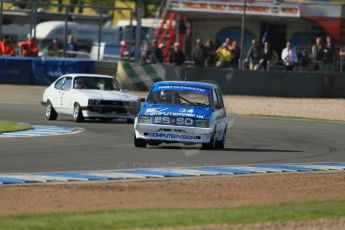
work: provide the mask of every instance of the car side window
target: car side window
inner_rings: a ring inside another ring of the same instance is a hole
[[[56,82],[55,87],[56,89],[61,90],[62,90],[63,83],[65,79],[66,78],[62,78]]]
[[[217,90],[216,88],[217,99],[221,108],[224,108],[224,103],[222,98],[222,94],[219,88]]]
[[[66,91],[70,90],[71,88],[72,83],[72,79],[73,78],[70,77],[66,78],[66,79],[63,84],[63,90]]]
[[[213,98],[214,106],[217,110],[218,109],[220,108],[220,104],[218,98],[218,97],[215,90],[213,90]]]

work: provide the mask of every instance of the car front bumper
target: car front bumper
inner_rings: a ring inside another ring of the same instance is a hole
[[[140,110],[140,108],[138,107],[115,106],[101,105],[88,105],[90,106],[85,106],[81,107],[82,111],[84,117],[95,118],[129,118],[134,119]]]
[[[188,127],[184,126],[159,125],[154,124],[136,123],[134,127],[136,138],[140,139],[151,140],[155,140],[187,143],[205,143],[210,142],[211,137],[213,133],[213,129],[211,128]]]

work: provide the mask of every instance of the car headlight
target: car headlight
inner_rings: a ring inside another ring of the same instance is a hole
[[[148,116],[139,116],[138,119],[138,123],[142,123],[151,124],[152,122],[152,117]]]
[[[199,119],[198,118],[195,122],[195,125],[196,127],[207,128],[209,127],[209,120]]]
[[[94,99],[90,99],[88,102],[89,105],[99,105],[101,102],[101,100]]]

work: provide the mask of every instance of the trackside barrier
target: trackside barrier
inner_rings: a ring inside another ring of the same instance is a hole
[[[176,77],[181,80],[194,81],[199,81],[212,82],[218,84],[221,88],[224,94],[237,95],[277,96],[284,97],[322,97],[345,98],[345,74],[343,73],[304,72],[272,71],[253,71],[211,68],[199,68],[195,67],[191,68],[183,67],[175,67],[176,71],[167,71],[171,66],[165,66],[167,73]]]
[[[88,60],[68,59],[52,59],[38,58],[32,60],[32,83],[35,85],[48,85],[54,81],[59,77],[64,74],[73,73],[95,73],[95,61]]]
[[[58,77],[64,74],[71,73],[95,73],[95,61],[88,60],[68,59],[62,59],[58,58],[54,59],[48,58],[34,58],[12,57],[0,57],[0,84],[23,84],[44,85],[48,85],[54,81]]]
[[[130,90],[137,90],[146,91],[150,89],[151,85],[155,82],[167,80],[165,76],[166,72],[164,66],[160,64],[143,64],[143,65],[131,62],[119,62],[117,68],[117,79],[122,85]]]
[[[5,84],[17,84],[21,85],[26,84],[31,84],[32,79],[31,78],[32,59],[28,58],[27,59],[12,57],[0,57],[0,83]]]

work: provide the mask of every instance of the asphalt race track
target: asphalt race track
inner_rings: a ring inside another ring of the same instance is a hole
[[[301,163],[324,162],[345,162],[345,123],[286,119],[243,117],[236,116],[229,118],[232,124],[228,131],[226,148],[222,151],[217,150],[211,151],[199,150],[199,146],[164,145],[157,147],[135,148],[133,144],[133,125],[118,121],[110,122],[95,121],[82,123],[74,123],[71,117],[59,117],[57,121],[47,121],[44,116],[44,110],[37,100],[37,103],[16,104],[0,102],[0,119],[5,119],[34,124],[64,125],[75,126],[85,129],[83,133],[67,135],[44,137],[0,138],[0,173],[39,172],[48,172],[143,168],[210,165],[228,165],[266,163]]]

